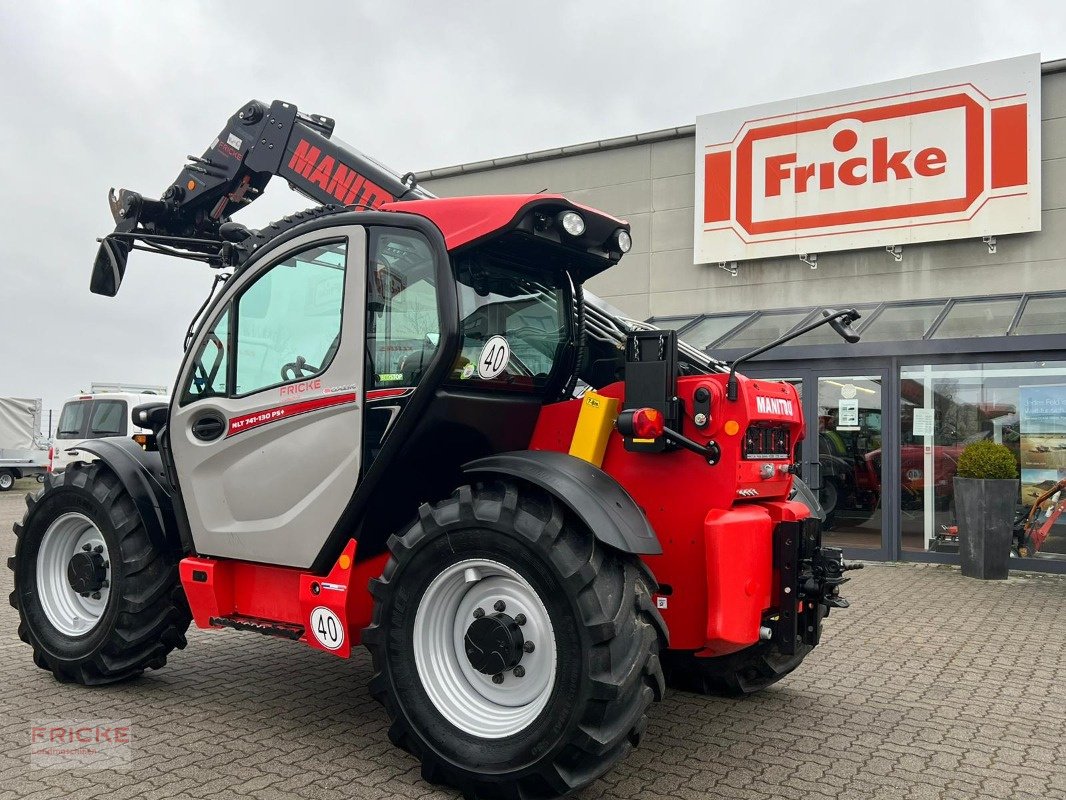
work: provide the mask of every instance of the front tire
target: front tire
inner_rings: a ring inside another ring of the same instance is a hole
[[[104,464],[75,464],[60,474],[47,475],[43,491],[26,497],[28,509],[21,524],[14,525],[16,540],[15,555],[7,562],[14,573],[14,588],[9,601],[20,612],[19,637],[33,648],[33,661],[60,681],[94,685],[123,680],[163,666],[170,650],[184,647],[191,616],[179,583],[177,567],[149,539],[134,502],[117,477]]]
[[[384,705],[392,721],[389,738],[421,760],[423,777],[431,782],[450,784],[473,798],[550,798],[581,788],[609,770],[640,741],[650,703],[662,698],[664,683],[657,653],[667,631],[652,602],[653,580],[638,558],[607,548],[573,520],[555,500],[533,488],[503,482],[459,489],[450,500],[420,508],[419,520],[402,536],[390,539],[391,558],[381,578],[370,584],[376,601],[373,620],[362,636],[373,657],[372,694]]]
[[[10,490],[14,487],[15,479],[14,475],[10,470],[4,469],[0,469],[0,492],[5,492]]]

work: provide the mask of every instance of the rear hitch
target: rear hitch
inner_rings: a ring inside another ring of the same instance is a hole
[[[806,598],[816,600],[831,608],[846,608],[850,605],[848,601],[839,595],[839,586],[851,579],[843,576],[844,572],[863,568],[864,564],[858,563],[847,564],[842,561],[842,549],[830,547],[818,547],[811,558],[810,572],[801,576],[803,580],[801,591]]]
[[[799,644],[816,646],[820,640],[822,621],[832,608],[848,608],[850,603],[839,594],[839,587],[850,579],[844,576],[845,571],[863,568],[863,564],[847,564],[843,561],[841,548],[822,547],[820,520],[812,517],[800,522],[782,522],[775,527],[773,546],[774,567],[779,579],[779,585],[776,605],[779,610],[772,624],[772,637],[783,654],[794,654]]]

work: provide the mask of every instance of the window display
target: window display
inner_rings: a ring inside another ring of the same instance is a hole
[[[958,365],[910,365],[900,368],[901,437],[900,466],[902,546],[905,551],[959,552],[953,481],[958,457],[966,444],[984,439],[1004,444],[1012,451],[1021,471],[1021,487],[1017,505],[1013,555],[1032,558],[1066,560],[1066,517],[1060,526],[1056,511],[1060,498],[1066,511],[1066,490],[1062,497],[1054,491],[1066,476],[1066,362],[1025,362],[1017,363]],[[1033,504],[1043,496],[1045,502],[1029,519]]]

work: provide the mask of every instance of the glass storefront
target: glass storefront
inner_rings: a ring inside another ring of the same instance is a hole
[[[1012,568],[1066,573],[1066,330],[1066,292],[1053,292],[856,304],[862,316],[855,327],[862,339],[857,345],[845,345],[827,325],[803,335],[743,365],[750,376],[789,381],[799,390],[809,429],[795,456],[799,472],[828,512],[824,532],[825,542],[843,548],[848,558],[893,559],[958,563],[959,533],[953,486],[959,457],[966,444],[984,439],[1005,444],[1013,453],[1020,477]],[[795,331],[820,315],[820,307],[725,312],[650,322],[677,329],[679,338],[728,363],[782,334]],[[1026,527],[1024,515],[1046,495],[1032,523]]]
[[[985,438],[1006,445],[1014,454],[1020,473],[1019,510],[1027,507],[1066,477],[1066,362],[1039,361],[1014,363],[909,365],[900,368],[900,502],[902,547],[903,551],[958,553],[958,545],[953,483],[958,459],[965,445]],[[1039,542],[1026,544],[1019,536],[1020,555],[1038,559],[1066,560],[1066,513],[1061,524],[1050,518],[1055,512],[1055,497],[1051,497],[1045,513],[1033,523],[1044,530]]]

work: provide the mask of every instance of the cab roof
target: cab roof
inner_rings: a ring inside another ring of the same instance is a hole
[[[559,194],[523,194],[519,195],[499,195],[396,201],[384,204],[380,207],[382,211],[416,214],[427,218],[442,231],[448,251],[455,250],[516,226],[526,214],[541,207],[553,213],[568,209],[576,210],[588,218],[590,229],[605,230],[630,229],[629,223],[598,210],[574,203]]]

